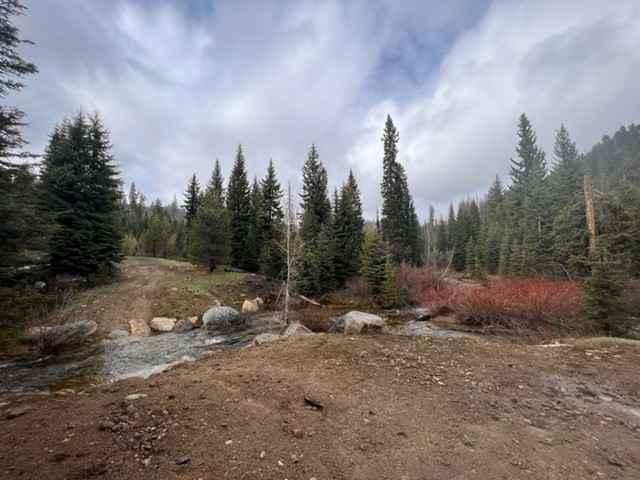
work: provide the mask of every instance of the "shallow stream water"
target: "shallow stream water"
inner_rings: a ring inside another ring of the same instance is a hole
[[[131,336],[85,344],[76,348],[53,355],[22,359],[0,363],[0,392],[25,392],[59,390],[65,388],[80,389],[89,385],[108,382],[131,377],[139,377],[146,378],[153,374],[158,373],[178,363],[195,360],[208,350],[218,348],[243,346],[251,342],[257,334],[278,331],[281,327],[265,324],[258,326],[246,326],[234,331],[208,333],[205,329],[198,329],[183,333],[168,333],[146,337],[135,337]],[[455,332],[438,328],[426,322],[411,321],[390,328],[385,332],[389,334],[409,336],[455,336],[460,334]]]

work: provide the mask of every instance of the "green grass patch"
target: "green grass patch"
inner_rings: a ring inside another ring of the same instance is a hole
[[[177,287],[196,291],[206,292],[219,287],[234,286],[242,283],[248,274],[241,272],[230,272],[220,268],[210,274],[201,274],[197,273],[190,277],[180,281]]]

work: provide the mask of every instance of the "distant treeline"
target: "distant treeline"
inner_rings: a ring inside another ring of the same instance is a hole
[[[589,276],[593,260],[589,253],[589,236],[585,210],[584,179],[587,174],[593,179],[598,255],[605,257],[611,267],[617,266],[620,274],[636,276],[640,275],[640,126],[632,125],[620,128],[612,137],[606,136],[586,154],[580,154],[564,125],[557,131],[552,159],[549,166],[545,154],[537,144],[535,132],[526,116],[522,114],[518,127],[517,156],[511,160],[510,184],[506,188],[498,177],[484,198],[466,200],[450,207],[447,219],[435,219],[433,211],[425,227],[426,261],[444,263],[451,255],[453,267],[460,272],[466,270],[473,275],[495,274],[519,276],[546,275],[584,278]]]

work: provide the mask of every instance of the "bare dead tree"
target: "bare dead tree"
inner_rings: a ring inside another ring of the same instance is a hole
[[[592,178],[588,175],[584,175],[584,192],[586,216],[587,226],[589,234],[589,253],[591,258],[595,258],[597,251],[597,237],[595,211],[593,200],[593,195]]]
[[[289,306],[291,297],[292,283],[295,277],[295,269],[298,247],[295,237],[295,224],[296,214],[293,203],[290,182],[288,182],[285,218],[285,223],[284,242],[279,245],[285,254],[286,262],[286,270],[281,291],[283,298],[283,304],[282,318],[285,323],[289,325]]]

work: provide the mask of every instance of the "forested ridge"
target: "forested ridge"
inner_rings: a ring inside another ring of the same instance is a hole
[[[606,136],[587,153],[579,152],[564,124],[558,128],[551,156],[539,147],[533,125],[523,113],[516,126],[517,142],[506,182],[497,177],[484,197],[451,204],[446,218],[437,218],[433,208],[424,224],[419,221],[404,168],[397,158],[401,155],[400,134],[388,115],[381,138],[383,146],[380,217],[366,222],[355,172],[345,171],[343,180],[333,192],[321,156],[321,146],[311,145],[302,163],[302,191],[292,200],[270,160],[262,172],[247,172],[245,150],[239,145],[228,174],[220,161],[212,157],[210,179],[202,180],[194,174],[187,180],[184,193],[166,206],[159,200],[149,201],[133,182],[126,195],[111,147],[110,132],[98,114],[79,113],[64,119],[52,129],[46,150],[42,156],[28,154],[21,133],[25,114],[16,107],[0,108],[0,191],[2,198],[0,225],[1,257],[4,284],[12,286],[22,265],[38,265],[51,275],[78,275],[90,283],[111,279],[124,255],[183,258],[215,270],[221,264],[283,280],[287,255],[295,261],[289,265],[297,292],[315,297],[345,286],[351,279],[362,278],[370,294],[389,307],[408,300],[395,281],[401,266],[436,268],[464,273],[479,280],[487,276],[564,278],[584,282],[594,316],[609,315],[627,280],[637,277],[640,271],[640,127],[632,124]],[[22,77],[37,73],[37,67],[18,56],[17,48],[24,41],[10,19],[25,12],[18,1],[5,0],[0,11],[4,63],[0,85],[1,97],[22,88]],[[595,226],[589,231],[585,185],[592,185]]]

